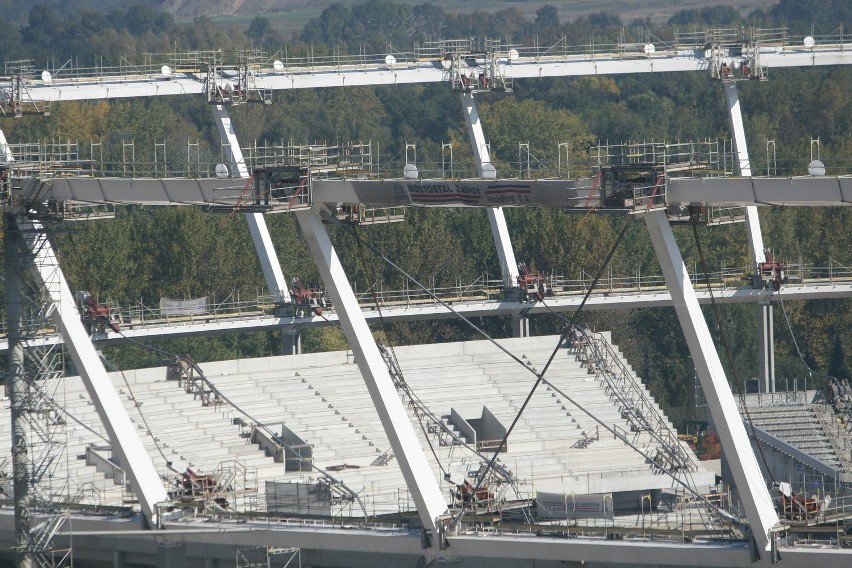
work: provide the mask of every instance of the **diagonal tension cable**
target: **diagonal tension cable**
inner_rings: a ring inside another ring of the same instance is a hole
[[[573,314],[570,322],[564,329],[555,347],[541,372],[535,373],[537,378],[531,389],[506,432],[500,444],[495,450],[483,473],[479,478],[473,493],[475,495],[488,472],[492,469],[500,451],[504,448],[508,439],[540,384],[544,381],[544,377],[560,348],[578,319],[579,315],[598,282],[603,275],[623,238],[635,219],[634,215],[628,215],[617,237],[580,304]]]
[[[776,482],[763,450],[763,445],[756,433],[756,428],[750,414],[745,396],[745,391],[734,360],[731,347],[724,329],[722,317],[711,286],[705,256],[697,228],[697,223],[692,223],[693,235],[704,275],[705,284],[710,296],[711,304],[718,328],[720,337],[739,397],[741,406],[750,427],[765,469],[774,486]]]
[[[500,344],[486,332],[437,296],[406,271],[400,267],[370,243],[363,240],[354,228],[347,227],[358,245],[365,247],[382,259],[422,289],[437,302],[446,308],[527,370],[536,376],[536,381],[496,450],[488,462],[484,471],[479,477],[473,493],[480,488],[482,482],[493,468],[500,451],[504,447],[509,436],[517,424],[537,388],[544,379],[544,375],[552,363],[560,347],[567,337],[570,328],[566,327],[559,339],[558,343],[541,372],[535,370],[528,366],[518,357]],[[631,215],[625,221],[617,238],[572,318],[572,323],[576,320],[598,282],[603,275],[617,248],[635,218]],[[344,224],[336,220],[337,224]]]
[[[552,388],[566,400],[653,464],[662,470],[667,471],[654,457],[646,453],[609,425],[600,419],[544,377],[544,373],[549,367],[567,335],[568,325],[561,336],[556,348],[541,373],[529,367],[520,359],[493,339],[490,335],[454,309],[431,291],[410,274],[395,263],[369,242],[363,240],[354,228],[347,225],[332,217],[328,217],[330,223],[346,226],[356,242],[368,249],[415,284],[434,300],[467,324],[528,371],[537,377],[535,389],[541,382]],[[613,246],[580,305],[570,320],[561,318],[573,326],[579,314],[604,272],[614,253],[634,219],[632,215],[625,222]],[[670,474],[671,478],[711,509],[716,511],[723,517],[730,518],[729,514],[718,506],[712,503],[688,484],[676,476]],[[480,487],[490,468],[494,467],[497,456],[495,451],[473,492]],[[508,437],[533,393],[531,392],[501,443],[500,448],[504,446]],[[463,510],[453,522],[458,523],[464,513]]]

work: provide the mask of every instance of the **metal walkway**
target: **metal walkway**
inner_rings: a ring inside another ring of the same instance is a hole
[[[645,43],[568,45],[564,38],[552,46],[513,46],[487,41],[481,46],[470,40],[450,40],[430,42],[414,51],[374,54],[291,57],[281,53],[269,54],[256,49],[236,52],[200,51],[181,53],[145,54],[140,61],[122,60],[121,66],[77,67],[71,62],[59,69],[37,69],[31,61],[7,70],[7,77],[0,77],[0,113],[48,112],[52,102],[116,98],[185,95],[205,95],[211,104],[234,105],[251,102],[270,103],[272,91],[310,88],[447,82],[456,89],[483,90],[511,90],[514,79],[568,76],[701,71],[724,80],[765,78],[767,68],[852,64],[852,46],[840,31],[821,37],[789,37],[786,29],[712,29],[704,32],[675,33],[674,40],[664,42],[655,38]],[[744,75],[742,63],[752,72]]]
[[[322,315],[317,315],[309,305],[276,303],[270,295],[249,299],[204,300],[201,307],[181,314],[173,308],[163,309],[138,302],[128,305],[110,304],[111,311],[120,316],[122,331],[116,332],[106,327],[93,333],[93,339],[103,342],[170,337],[174,338],[281,329],[291,330],[336,324],[338,318],[333,306],[325,308]],[[575,310],[592,281],[591,275],[581,279],[569,279],[552,274],[547,283],[552,293],[541,302],[522,301],[519,290],[507,290],[499,280],[478,279],[473,282],[425,290],[408,287],[397,290],[371,289],[355,292],[366,318],[371,320],[379,317],[374,301],[374,293],[386,321],[404,321],[438,319],[455,317],[437,300],[451,304],[457,312],[469,317],[542,314]],[[661,275],[638,275],[631,277],[611,277],[602,279],[586,304],[585,310],[624,309],[671,306],[671,297]],[[840,298],[852,296],[852,269],[837,263],[824,267],[802,264],[788,266],[789,281],[780,292],[788,300]],[[768,291],[743,285],[746,268],[727,268],[709,275],[715,301],[722,303],[755,303],[765,299]],[[711,303],[702,274],[694,273],[690,276],[701,303]],[[62,342],[53,330],[46,330],[37,344],[48,345]],[[7,346],[4,321],[0,338],[0,353],[6,352]]]

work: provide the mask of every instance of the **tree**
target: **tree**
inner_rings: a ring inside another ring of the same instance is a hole
[[[349,22],[353,19],[352,10],[344,4],[333,4],[324,10],[319,17],[312,20],[305,26],[300,34],[302,41],[309,44],[320,43],[330,46],[339,45],[348,45],[346,33]]]
[[[150,6],[142,4],[136,4],[127,9],[127,16],[126,20],[129,31],[133,34],[139,36],[144,34],[153,30],[156,19],[156,15],[154,11]]]
[[[263,38],[271,31],[271,26],[268,18],[257,16],[253,18],[249,27],[246,31],[246,35],[256,44],[260,44],[263,42]]]
[[[484,125],[484,129],[491,148],[492,160],[502,172],[500,175],[506,175],[517,170],[518,162],[519,142],[528,143],[530,152],[534,160],[551,161],[556,155],[559,142],[570,142],[570,159],[576,159],[587,154],[587,150],[593,140],[579,116],[567,110],[548,107],[544,102],[528,99],[519,100],[513,97],[507,97],[491,103],[481,103],[479,109]]]

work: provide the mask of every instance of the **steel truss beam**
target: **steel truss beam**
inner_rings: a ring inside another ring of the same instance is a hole
[[[654,54],[587,53],[546,56],[537,55],[523,56],[499,62],[500,74],[508,80],[531,78],[675,72],[709,72],[713,59],[701,48],[673,51],[658,50]],[[286,69],[261,68],[253,78],[255,88],[259,90],[284,90],[367,85],[390,85],[447,82],[447,72],[437,59],[390,64],[325,65]],[[53,77],[47,81],[32,78],[27,84],[27,101],[65,101],[177,95],[204,95],[206,81],[196,72],[178,72],[167,74],[154,73],[117,76],[89,79]],[[808,48],[801,46],[763,46],[758,54],[763,68],[803,67],[852,64],[852,45],[845,43]],[[10,83],[0,81],[0,88],[9,89]],[[726,53],[721,57],[735,57]]]
[[[293,317],[261,316],[254,317],[244,314],[236,318],[203,318],[210,321],[177,323],[165,325],[139,326],[117,333],[107,330],[96,338],[97,342],[112,343],[132,339],[202,336],[282,329],[289,330],[328,325],[339,318],[335,312],[329,311],[320,316]],[[574,311],[583,298],[579,295],[569,297],[546,298],[546,304],[493,300],[475,300],[454,302],[454,309],[467,317],[482,317],[506,315],[517,315],[521,310],[529,314],[543,314],[553,312]],[[584,308],[588,310],[631,309],[673,306],[671,296],[666,290],[629,293],[611,292],[607,290],[591,295]],[[785,286],[782,291],[788,300],[845,298],[852,296],[852,282],[835,282],[823,285]],[[382,307],[382,317],[387,321],[412,321],[451,318],[456,316],[444,308],[430,304],[422,306],[412,305]],[[715,290],[714,296],[716,303],[754,303],[762,301],[766,292],[747,287]],[[31,344],[46,345],[61,343],[61,337],[49,335],[31,342]],[[365,318],[369,321],[379,318],[373,306],[363,308]],[[704,289],[696,291],[699,303],[710,304],[709,293]],[[0,354],[8,350],[8,341],[0,337]]]

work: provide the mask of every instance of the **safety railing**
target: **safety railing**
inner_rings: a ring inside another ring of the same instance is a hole
[[[647,432],[659,445],[656,455],[652,456],[661,471],[684,472],[692,472],[698,469],[695,459],[686,451],[665,418],[650,399],[643,386],[635,377],[601,334],[594,334],[586,328],[575,326],[572,337],[577,356],[598,379],[605,384],[605,389],[610,398],[617,400],[621,413],[634,432]]]
[[[804,36],[790,36],[786,28],[739,28],[681,32],[674,30],[669,40],[645,33],[635,37],[621,33],[617,38],[597,41],[593,35],[588,42],[573,43],[566,35],[551,45],[520,46],[492,40],[445,40],[425,43],[408,51],[401,51],[389,45],[383,53],[342,54],[337,46],[330,51],[307,46],[295,51],[284,48],[271,54],[260,50],[216,50],[142,54],[133,60],[125,56],[99,58],[91,66],[77,66],[72,59],[59,66],[52,64],[42,66],[28,59],[25,65],[5,65],[5,72],[7,76],[20,75],[29,84],[44,84],[120,80],[137,80],[168,79],[183,73],[200,81],[197,75],[214,67],[224,75],[246,68],[261,74],[278,74],[308,72],[318,69],[362,70],[430,64],[450,56],[474,56],[487,53],[502,64],[526,60],[539,60],[585,57],[617,59],[677,56],[681,53],[707,49],[707,45],[722,48],[732,48],[744,46],[820,49],[831,47],[842,48],[846,39],[841,26],[827,34],[812,34],[806,43]]]
[[[96,298],[97,303],[105,303],[120,315],[122,328],[207,323],[224,320],[296,315],[297,305],[283,303],[273,295],[264,292],[245,299],[236,292],[219,301],[212,295],[203,309],[175,313],[150,304],[142,298],[126,304]],[[471,282],[458,279],[455,284],[447,286],[430,285],[424,290],[408,280],[399,287],[385,289],[383,284],[374,284],[365,288],[357,282],[352,283],[357,299],[363,309],[375,309],[377,300],[380,307],[426,307],[439,305],[441,301],[449,303],[495,301],[508,299],[514,284],[482,275]],[[828,286],[852,283],[852,268],[831,258],[827,265],[821,266],[810,264],[787,264],[787,285]],[[596,293],[610,295],[616,294],[625,296],[667,291],[664,276],[657,274],[646,274],[637,269],[632,275],[618,275],[612,270],[600,278],[596,286]],[[690,279],[695,288],[704,288],[707,279],[715,293],[739,289],[752,282],[752,274],[747,267],[723,267],[706,275],[696,266],[691,266]],[[553,272],[545,275],[549,293],[545,299],[585,295],[595,276],[582,269],[577,277],[572,278]],[[6,335],[6,319],[0,321],[0,335]],[[24,319],[36,318],[38,314],[32,314]]]

